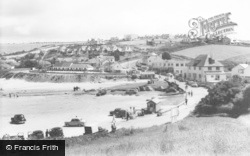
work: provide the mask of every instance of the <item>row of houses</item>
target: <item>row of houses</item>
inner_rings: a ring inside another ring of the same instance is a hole
[[[175,57],[171,57],[173,58],[169,60],[164,60],[161,55],[160,55],[153,54],[145,59],[144,58],[144,63],[148,65],[153,68],[162,69],[173,68],[173,70],[176,75],[180,75],[185,78],[187,79],[199,81],[204,82],[218,82],[227,79],[228,73],[224,72],[224,65],[218,61],[214,59],[209,55],[200,55],[198,56],[194,59],[187,59]]]
[[[118,52],[130,53],[134,51],[134,49],[130,46],[126,46],[108,45],[82,45],[84,46],[74,48],[70,47],[64,46],[59,47],[59,51],[66,54],[67,55],[71,56],[72,55],[77,55],[77,54],[81,55],[86,54],[92,52],[101,53]]]

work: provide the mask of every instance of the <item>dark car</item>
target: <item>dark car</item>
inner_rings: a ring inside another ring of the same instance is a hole
[[[12,118],[11,119],[11,123],[16,124],[23,124],[27,121],[26,120],[23,114],[17,114]]]
[[[28,133],[28,139],[31,140],[37,140],[44,139],[44,135],[43,131],[39,130],[35,130],[37,131],[33,131],[32,133]]]
[[[127,111],[120,108],[119,108],[115,109],[115,110],[110,112],[110,113],[111,116],[115,115],[116,118],[120,118],[125,117],[126,112]]]
[[[101,90],[100,89],[96,95],[97,96],[101,96],[107,94],[107,91],[104,89]]]
[[[63,129],[60,127],[54,127],[56,128],[52,128],[49,132],[50,137],[54,138],[59,137],[64,137]]]

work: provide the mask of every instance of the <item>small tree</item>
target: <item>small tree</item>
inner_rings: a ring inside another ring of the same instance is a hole
[[[165,60],[171,60],[171,56],[168,52],[164,52],[162,55],[162,59]]]

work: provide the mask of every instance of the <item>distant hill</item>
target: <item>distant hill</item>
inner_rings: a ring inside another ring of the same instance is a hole
[[[232,57],[228,59],[225,60],[228,61],[239,63],[244,63],[248,62],[249,64],[250,60],[250,53],[248,54],[242,55],[234,57]]]
[[[220,60],[224,60],[229,59],[234,57],[235,58],[239,57],[240,58],[244,58],[244,56],[248,56],[250,61],[250,47],[237,46],[229,45],[204,45],[206,46],[201,46],[190,48],[176,52],[175,52],[172,54],[179,55],[194,58],[201,54],[212,54],[215,59]],[[234,61],[233,59],[232,61]]]

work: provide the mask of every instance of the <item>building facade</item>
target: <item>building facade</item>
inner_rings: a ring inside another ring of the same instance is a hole
[[[222,81],[227,79],[226,73],[224,71],[224,65],[219,62],[208,55],[200,55],[191,61],[187,64],[187,78],[191,80],[199,81],[204,82],[217,82]]]
[[[164,60],[162,59],[162,55],[157,55],[153,53],[151,56],[147,57],[144,58],[147,58],[143,60],[143,64],[144,63],[148,65],[152,68],[158,69],[162,69],[173,68],[174,74],[184,76],[182,77],[186,77],[187,69],[187,63],[191,62],[189,61],[191,60],[175,57],[177,56],[172,56],[171,60]]]

